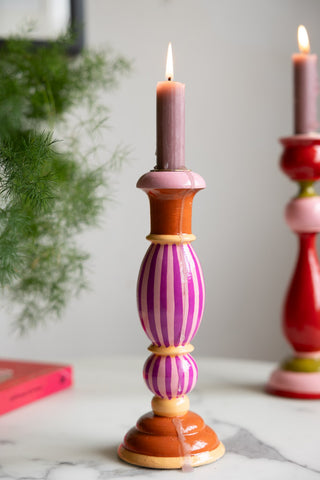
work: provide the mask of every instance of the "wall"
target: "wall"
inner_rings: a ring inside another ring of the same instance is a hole
[[[148,244],[145,239],[149,226],[147,197],[134,187],[138,177],[155,165],[155,90],[157,81],[164,79],[165,58],[168,41],[173,43],[175,62],[175,79],[186,83],[186,158],[188,166],[202,175],[207,180],[207,188],[195,198],[193,228],[197,238],[194,246],[203,265],[207,289],[206,310],[200,331],[194,341],[197,355],[238,357],[277,360],[289,350],[281,334],[280,315],[283,297],[296,258],[296,239],[283,222],[284,205],[297,189],[277,168],[280,149],[278,138],[292,132],[292,85],[290,56],[296,49],[296,28],[302,22],[309,30],[312,50],[320,53],[319,2],[310,0],[263,1],[259,0],[196,0],[86,0],[87,41],[89,46],[103,48],[108,44],[135,61],[132,75],[123,81],[119,90],[101,99],[112,106],[112,130],[104,137],[106,156],[116,143],[122,141],[131,147],[131,159],[115,178],[115,202],[107,206],[102,229],[86,234],[81,240],[92,254],[90,265],[91,291],[72,301],[61,321],[50,324],[20,339],[10,333],[10,315],[3,311],[0,327],[0,356],[60,360],[74,356],[135,353],[146,354],[147,340],[138,321],[135,299],[135,284],[140,263]]]

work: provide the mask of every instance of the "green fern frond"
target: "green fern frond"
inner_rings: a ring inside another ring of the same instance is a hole
[[[120,77],[130,69],[127,60],[111,53],[85,51],[75,59],[71,59],[65,54],[71,37],[67,34],[46,47],[34,48],[30,39],[19,37],[11,38],[0,50],[0,286],[4,297],[19,309],[14,327],[22,334],[42,322],[61,315],[70,298],[87,287],[85,264],[89,256],[77,246],[75,235],[87,228],[97,224],[106,199],[110,197],[109,176],[127,158],[128,150],[119,146],[104,165],[91,167],[86,155],[95,155],[99,148],[96,140],[100,130],[106,125],[110,115],[109,110],[98,102],[100,89],[111,89],[116,85]],[[81,139],[77,137],[79,130],[66,127],[74,109],[81,107],[85,115],[81,128],[93,144],[86,152],[82,152]],[[54,129],[60,122],[63,126],[66,138],[56,138]]]

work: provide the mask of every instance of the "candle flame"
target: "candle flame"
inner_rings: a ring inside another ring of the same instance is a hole
[[[173,80],[173,73],[174,75],[173,66],[173,59],[172,50],[172,46],[171,41],[168,46],[167,56],[166,67],[166,76],[169,81]]]
[[[308,34],[306,28],[302,25],[301,24],[298,28],[298,41],[300,52],[303,53],[308,54],[310,51],[310,46]]]

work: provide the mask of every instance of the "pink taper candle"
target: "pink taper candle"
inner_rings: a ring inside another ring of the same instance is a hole
[[[295,134],[305,134],[313,132],[317,129],[318,125],[317,118],[317,100],[318,90],[317,67],[317,55],[310,53],[310,46],[307,32],[304,26],[300,25],[298,29],[298,40],[300,52],[293,55],[292,57],[294,72],[294,128]]]
[[[162,170],[177,170],[185,168],[185,85],[181,83],[173,81],[173,73],[172,50],[170,43],[168,49],[166,76],[168,80],[158,83],[157,88],[157,163],[156,168]]]

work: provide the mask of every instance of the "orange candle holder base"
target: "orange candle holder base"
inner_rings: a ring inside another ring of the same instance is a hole
[[[147,413],[138,420],[137,425],[128,432],[123,442],[120,446],[118,452],[119,457],[128,463],[140,466],[157,469],[185,469],[207,464],[213,462],[223,456],[225,449],[214,431],[206,425],[201,417],[190,411],[180,417],[168,417],[156,415],[152,412]]]

